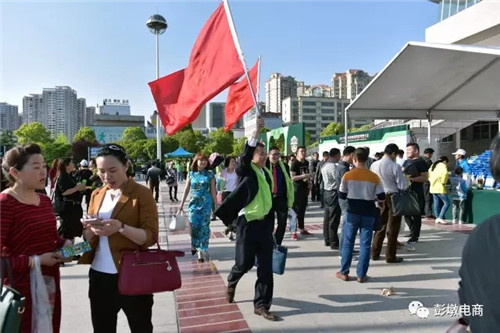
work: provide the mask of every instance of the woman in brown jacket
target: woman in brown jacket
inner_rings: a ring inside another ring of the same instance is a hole
[[[145,249],[157,242],[158,233],[158,213],[156,204],[151,192],[148,188],[138,184],[127,175],[129,164],[125,150],[121,146],[114,144],[108,144],[101,148],[96,157],[98,173],[104,184],[102,188],[96,190],[92,193],[87,216],[82,221],[85,228],[83,234],[85,239],[89,241],[92,247],[92,251],[84,254],[79,263],[92,265],[89,274],[89,294],[91,309],[92,322],[95,333],[103,332],[108,333],[116,332],[117,314],[122,309],[127,317],[131,332],[144,333],[152,332],[153,328],[151,320],[153,300],[153,295],[125,296],[118,293],[118,271],[121,258],[121,251]]]

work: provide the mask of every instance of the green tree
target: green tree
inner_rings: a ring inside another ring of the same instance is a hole
[[[0,146],[4,146],[6,151],[14,147],[17,143],[17,138],[11,130],[2,130],[0,136]]]
[[[234,139],[233,144],[233,156],[241,156],[244,150],[246,141],[247,139],[246,137],[242,137],[238,139]]]
[[[162,150],[164,153],[165,154],[170,153],[174,151],[178,148],[179,148],[179,142],[175,138],[171,136],[167,136],[162,138]]]
[[[28,124],[26,123],[21,125],[21,126],[18,130],[14,131],[14,133],[18,139],[19,144],[36,143],[47,143],[52,141],[49,131],[39,122],[33,122]]]
[[[207,140],[200,131],[196,130],[188,129],[184,129],[171,136],[179,142],[179,146],[192,153],[196,153],[202,151],[205,147]]]
[[[96,141],[96,137],[95,133],[93,129],[89,127],[80,127],[75,135],[73,139],[74,142],[79,141],[83,141],[92,142]]]
[[[311,135],[309,131],[305,131],[304,145],[307,147],[308,146],[311,144]]]
[[[71,156],[72,152],[72,146],[66,137],[63,133],[59,133],[56,137],[55,140],[50,142],[41,144],[43,154],[46,162],[50,165],[54,159],[60,158],[67,157]]]
[[[130,141],[122,141],[118,143],[118,144],[122,145],[131,159],[138,162],[144,162],[148,160],[149,160],[149,156],[145,149],[145,144],[146,146],[147,139],[142,139],[144,140]],[[156,149],[155,152],[156,154]]]
[[[339,135],[344,133],[345,129],[343,124],[339,123],[332,122],[322,131],[320,135],[321,137],[335,135]]]
[[[157,147],[157,143],[155,138],[150,138],[152,139],[147,139],[144,145],[144,150],[146,153],[149,161],[150,160],[156,160]]]
[[[349,133],[363,131],[369,130],[374,126],[371,124],[367,124],[356,128],[353,128],[349,129]]]
[[[132,141],[145,140],[147,139],[146,135],[142,129],[142,128],[138,126],[136,127],[129,127],[125,129],[122,136],[124,142],[125,141]]]
[[[216,152],[222,155],[228,155],[233,152],[233,148],[232,144],[234,141],[234,134],[231,130],[227,132],[222,127],[214,131],[209,133],[209,139],[207,144],[204,149],[207,153]]]
[[[285,144],[284,137],[285,136],[281,135],[280,136],[277,140],[272,137],[270,139],[269,144],[269,148],[273,146],[279,147],[278,148],[282,154],[284,154]]]

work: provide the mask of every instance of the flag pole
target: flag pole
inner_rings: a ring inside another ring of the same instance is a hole
[[[234,23],[231,11],[228,0],[223,0],[225,10],[228,20],[229,27],[232,35],[234,44],[237,51],[243,67],[251,92],[252,97],[254,101],[255,107],[258,114],[260,117],[261,113],[259,107],[257,98],[250,78],[249,73],[239,41]]]
[[[257,93],[256,91],[257,97],[257,102],[260,102],[260,83],[261,65],[261,56],[259,53],[258,62],[257,80]]]

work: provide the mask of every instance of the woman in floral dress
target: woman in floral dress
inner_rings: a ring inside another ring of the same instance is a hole
[[[181,204],[179,208],[179,212],[183,212],[183,207],[189,193],[191,193],[188,209],[189,211],[189,218],[191,225],[191,248],[192,254],[198,253],[198,261],[202,263],[207,255],[210,233],[210,217],[212,208],[212,204],[216,199],[216,191],[215,178],[212,172],[207,169],[208,165],[208,157],[202,154],[197,154],[194,159],[192,166],[187,179],[186,186]]]

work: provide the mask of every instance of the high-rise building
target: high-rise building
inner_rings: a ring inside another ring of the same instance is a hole
[[[98,106],[97,114],[118,115],[122,115],[127,116],[131,115],[130,107],[129,102],[128,100],[110,99],[104,99],[103,101],[103,105]]]
[[[267,112],[272,113],[282,113],[281,109],[283,100],[288,97],[296,97],[297,95],[298,82],[296,81],[294,77],[288,76],[283,76],[279,73],[273,73],[270,79],[266,81],[266,108]]]
[[[85,108],[85,112],[83,122],[84,120],[83,126],[91,126],[94,124],[94,120],[96,111],[96,108],[92,106],[90,106]]]
[[[209,106],[208,124],[207,128],[217,128],[224,127],[225,123],[225,107],[226,103],[222,102],[212,102]]]
[[[43,112],[45,119],[44,125],[50,132],[53,137],[62,132],[71,142],[78,129],[78,104],[76,91],[67,86],[57,86],[54,88],[44,88],[42,93],[43,103]]]
[[[341,99],[332,97],[310,96],[300,96],[296,97],[289,97],[284,100],[282,104],[282,108],[283,112],[282,117],[284,125],[288,125],[296,123],[305,123],[305,130],[310,133],[312,142],[320,138],[320,134],[330,123],[334,122],[343,123],[343,113],[345,108],[349,105],[350,101],[347,99]]]
[[[3,101],[0,105],[0,128],[5,130],[9,130],[13,131],[18,129],[20,125],[19,121],[18,106],[9,104]]]
[[[359,93],[366,87],[373,78],[373,76],[371,76],[363,70],[351,69],[343,73],[335,73],[332,78],[333,97],[344,99],[354,100]]]
[[[193,130],[194,129],[201,130],[201,129],[205,130],[207,127],[207,120],[206,105],[203,105],[197,118],[192,123]]]
[[[84,123],[85,125],[86,106],[86,99],[84,98],[78,98],[77,101],[78,109],[77,114],[78,124],[78,128],[81,127],[85,126]]]
[[[33,94],[23,97],[23,122],[26,123],[39,122],[45,125],[46,122],[43,111],[43,99],[41,94]]]

